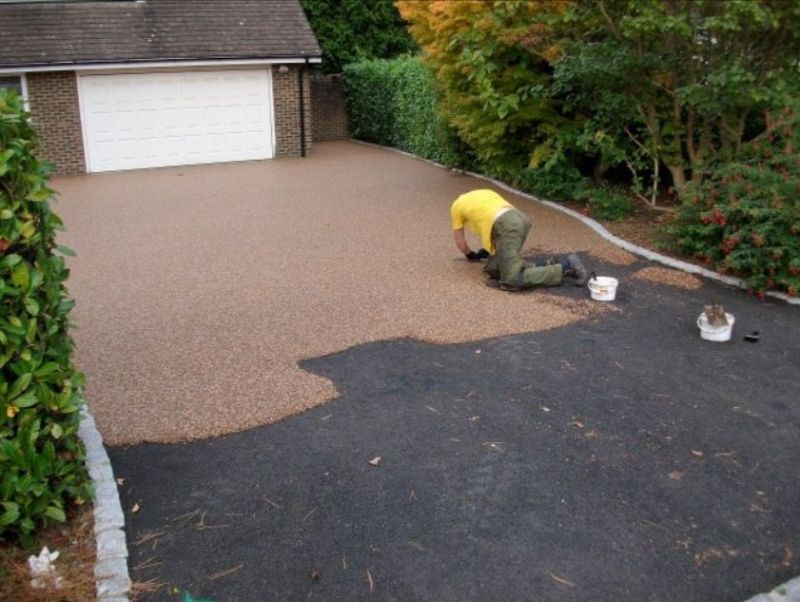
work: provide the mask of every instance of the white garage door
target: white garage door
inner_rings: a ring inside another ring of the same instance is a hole
[[[104,75],[84,75],[79,78],[80,101],[88,168],[90,172],[271,158],[274,153],[273,139],[271,82],[268,70],[228,70],[220,71],[169,72]]]

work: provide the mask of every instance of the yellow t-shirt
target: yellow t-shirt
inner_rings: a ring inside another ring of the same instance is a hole
[[[504,207],[513,208],[513,206],[497,193],[488,189],[479,189],[464,194],[458,197],[450,208],[453,230],[459,230],[466,226],[481,239],[483,248],[493,255],[495,251],[492,244],[491,235],[492,226],[497,212]]]

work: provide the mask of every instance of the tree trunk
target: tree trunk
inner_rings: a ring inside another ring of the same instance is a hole
[[[593,165],[593,181],[598,184],[603,180],[605,175],[610,168],[610,164],[604,162],[599,160]]]
[[[687,183],[685,171],[682,166],[671,164],[664,162],[672,177],[673,187],[679,193],[683,191],[686,187]]]

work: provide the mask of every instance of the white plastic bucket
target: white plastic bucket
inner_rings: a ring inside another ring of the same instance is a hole
[[[595,277],[589,280],[588,285],[592,299],[600,301],[611,301],[615,299],[618,283],[618,279],[611,277]]]
[[[716,327],[709,324],[705,311],[697,318],[697,324],[700,330],[701,337],[705,340],[720,342],[724,342],[730,340],[735,319],[733,315],[726,312],[726,316],[728,324],[724,326],[720,326]]]

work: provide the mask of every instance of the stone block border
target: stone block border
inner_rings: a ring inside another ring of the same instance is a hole
[[[86,462],[88,471],[95,489],[94,510],[94,533],[96,541],[96,564],[94,570],[98,602],[128,602],[131,586],[127,563],[128,553],[124,529],[125,521],[111,464],[93,417],[85,405],[81,411],[81,417],[78,433],[86,448]]]

